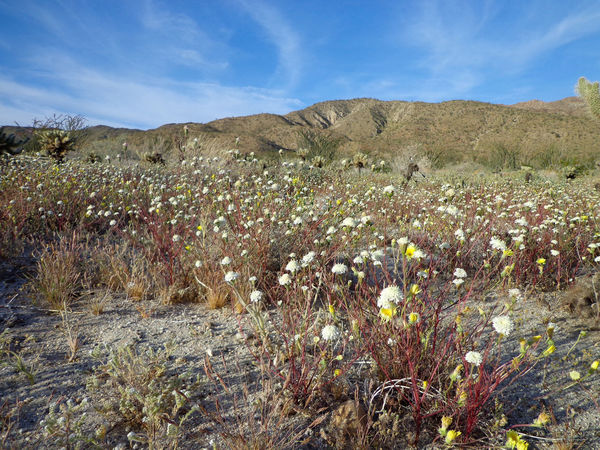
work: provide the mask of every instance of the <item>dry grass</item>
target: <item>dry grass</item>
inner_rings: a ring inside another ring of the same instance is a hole
[[[37,275],[32,280],[33,287],[38,296],[53,309],[59,311],[68,307],[76,298],[81,287],[81,249],[76,241],[76,234],[69,238],[61,238],[57,244],[50,244],[47,249],[42,252],[37,263]]]

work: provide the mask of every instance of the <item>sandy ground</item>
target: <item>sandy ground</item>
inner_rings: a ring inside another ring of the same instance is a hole
[[[97,292],[88,293],[73,305],[69,318],[82,344],[73,362],[68,361],[69,351],[60,315],[32,303],[25,277],[32,272],[33,260],[24,257],[0,263],[0,327],[11,339],[10,350],[19,354],[37,371],[31,383],[9,363],[0,367],[0,397],[7,406],[22,401],[19,414],[9,418],[5,407],[3,411],[4,433],[9,422],[12,427],[3,444],[6,448],[52,448],[56,445],[45,440],[40,423],[48,412],[51,402],[71,399],[77,403],[88,397],[93,405],[103,400],[86,390],[86,382],[99,362],[91,356],[95,347],[106,345],[114,348],[128,344],[140,349],[149,347],[157,349],[169,343],[174,350],[169,359],[173,374],[189,373],[190,378],[199,377],[200,385],[190,396],[191,401],[208,411],[216,412],[215,399],[219,400],[220,413],[231,431],[249,429],[251,420],[260,418],[261,411],[255,407],[261,391],[261,375],[251,351],[253,333],[241,317],[229,309],[211,310],[203,305],[166,305],[133,302],[120,295]],[[582,384],[565,389],[570,384],[569,371],[576,367],[584,375],[591,360],[600,358],[600,330],[595,324],[583,321],[564,310],[559,297],[551,293],[529,298],[517,305],[514,315],[520,317],[514,336],[542,334],[549,320],[555,324],[556,352],[513,385],[503,387],[500,396],[509,425],[532,423],[544,406],[553,411],[557,422],[546,432],[531,428],[517,428],[519,432],[543,437],[529,440],[531,448],[554,448],[557,440],[572,440],[575,448],[600,448],[600,375],[596,373]],[[232,442],[222,438],[223,427],[202,413],[191,416],[178,443],[183,448],[233,447]],[[84,429],[92,435],[95,428],[104,425],[111,431],[103,445],[107,448],[126,448],[130,445],[127,439],[128,427],[116,433],[119,425],[90,408]],[[327,425],[331,411],[322,411],[322,423],[302,436],[312,438],[304,448],[324,448],[328,446],[319,430]],[[319,417],[295,414],[286,419],[291,429],[302,429]],[[92,314],[90,304],[94,295],[105,298],[104,311],[98,315]],[[473,304],[474,308],[489,308],[499,300],[491,296]],[[516,336],[504,343],[505,351],[514,354],[520,346]],[[583,329],[588,334],[567,354]],[[218,373],[222,380],[207,375]]]

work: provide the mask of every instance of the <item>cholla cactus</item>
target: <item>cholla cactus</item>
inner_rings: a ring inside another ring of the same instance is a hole
[[[69,133],[63,130],[52,129],[50,130],[45,130],[37,133],[38,138],[39,140],[40,148],[44,151],[58,163],[62,162],[68,152],[74,150],[74,142],[72,141]]]
[[[149,154],[151,153],[145,154],[144,159],[149,162],[153,164],[159,164],[164,165],[165,161],[162,154],[160,152],[156,152],[156,153]]]
[[[92,153],[89,153],[86,159],[87,162],[92,164],[97,163],[100,161],[100,156],[96,153],[94,152],[90,152]]]
[[[28,140],[28,139],[17,141],[15,141],[15,135],[13,134],[7,135],[4,131],[3,126],[0,130],[0,156],[5,155],[3,154],[16,155],[22,151],[22,147]]]
[[[600,86],[598,81],[591,83],[593,82],[588,81],[585,77],[581,77],[578,81],[575,90],[578,95],[584,100],[590,109],[593,115],[600,119]]]
[[[314,167],[322,168],[325,164],[325,160],[323,157],[319,156],[315,156],[312,160],[311,162]]]
[[[307,148],[303,147],[296,150],[297,155],[300,157],[302,161],[305,161],[309,154],[309,150]]]
[[[352,165],[357,168],[358,168],[359,172],[360,173],[363,168],[368,164],[368,158],[366,154],[359,152],[354,155],[352,161]]]

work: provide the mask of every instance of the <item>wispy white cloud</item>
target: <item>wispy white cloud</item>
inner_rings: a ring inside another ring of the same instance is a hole
[[[292,27],[286,17],[279,11],[272,6],[259,1],[238,0],[238,2],[256,23],[262,27],[273,45],[277,48],[279,60],[277,70],[274,76],[274,84],[286,88],[292,88],[299,80],[302,74],[303,64],[303,53],[300,35],[297,30]]]
[[[588,11],[574,13],[553,24],[547,29],[538,31],[532,35],[530,39],[518,44],[511,52],[504,52],[504,58],[507,59],[515,55],[520,63],[526,64],[535,58],[543,54],[568,44],[586,36],[600,31],[600,11],[596,8]]]
[[[401,41],[405,45],[417,47],[421,53],[414,63],[427,75],[423,82],[428,87],[438,86],[440,95],[451,93],[458,95],[468,95],[474,89],[489,80],[490,74],[517,75],[527,70],[538,59],[572,42],[600,31],[600,11],[596,8],[574,10],[551,20],[541,21],[539,11],[544,5],[538,2],[523,2],[520,8],[522,12],[510,20],[503,18],[501,23],[494,23],[503,12],[501,4],[490,2],[452,2],[433,1],[421,3],[418,12],[405,21],[405,26]]]
[[[4,105],[0,110],[0,123],[11,123],[18,120],[30,123],[33,118],[55,113],[75,113],[84,115],[93,124],[150,128],[166,123],[196,121],[207,122],[217,118],[266,112],[285,113],[302,106],[301,102],[278,91],[258,88],[227,86],[212,83],[196,82],[178,82],[164,78],[148,77],[144,79],[135,79],[87,68],[65,58],[51,58],[62,70],[58,72],[51,66],[47,66],[47,73],[56,89],[39,88],[17,80],[0,77],[0,104]]]
[[[225,44],[204,31],[194,18],[183,12],[174,12],[164,4],[154,0],[144,0],[139,19],[142,26],[153,36],[159,36],[158,43],[161,49],[156,51],[161,57],[175,63],[210,71],[223,70],[230,66],[226,58],[229,50]]]

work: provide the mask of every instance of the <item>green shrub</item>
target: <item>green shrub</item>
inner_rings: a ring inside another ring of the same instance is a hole
[[[338,149],[341,144],[341,139],[334,136],[321,133],[311,130],[304,130],[299,132],[298,141],[298,149],[305,149],[301,152],[306,156],[302,159],[311,160],[318,156],[322,158],[327,163],[331,162],[335,157]]]

